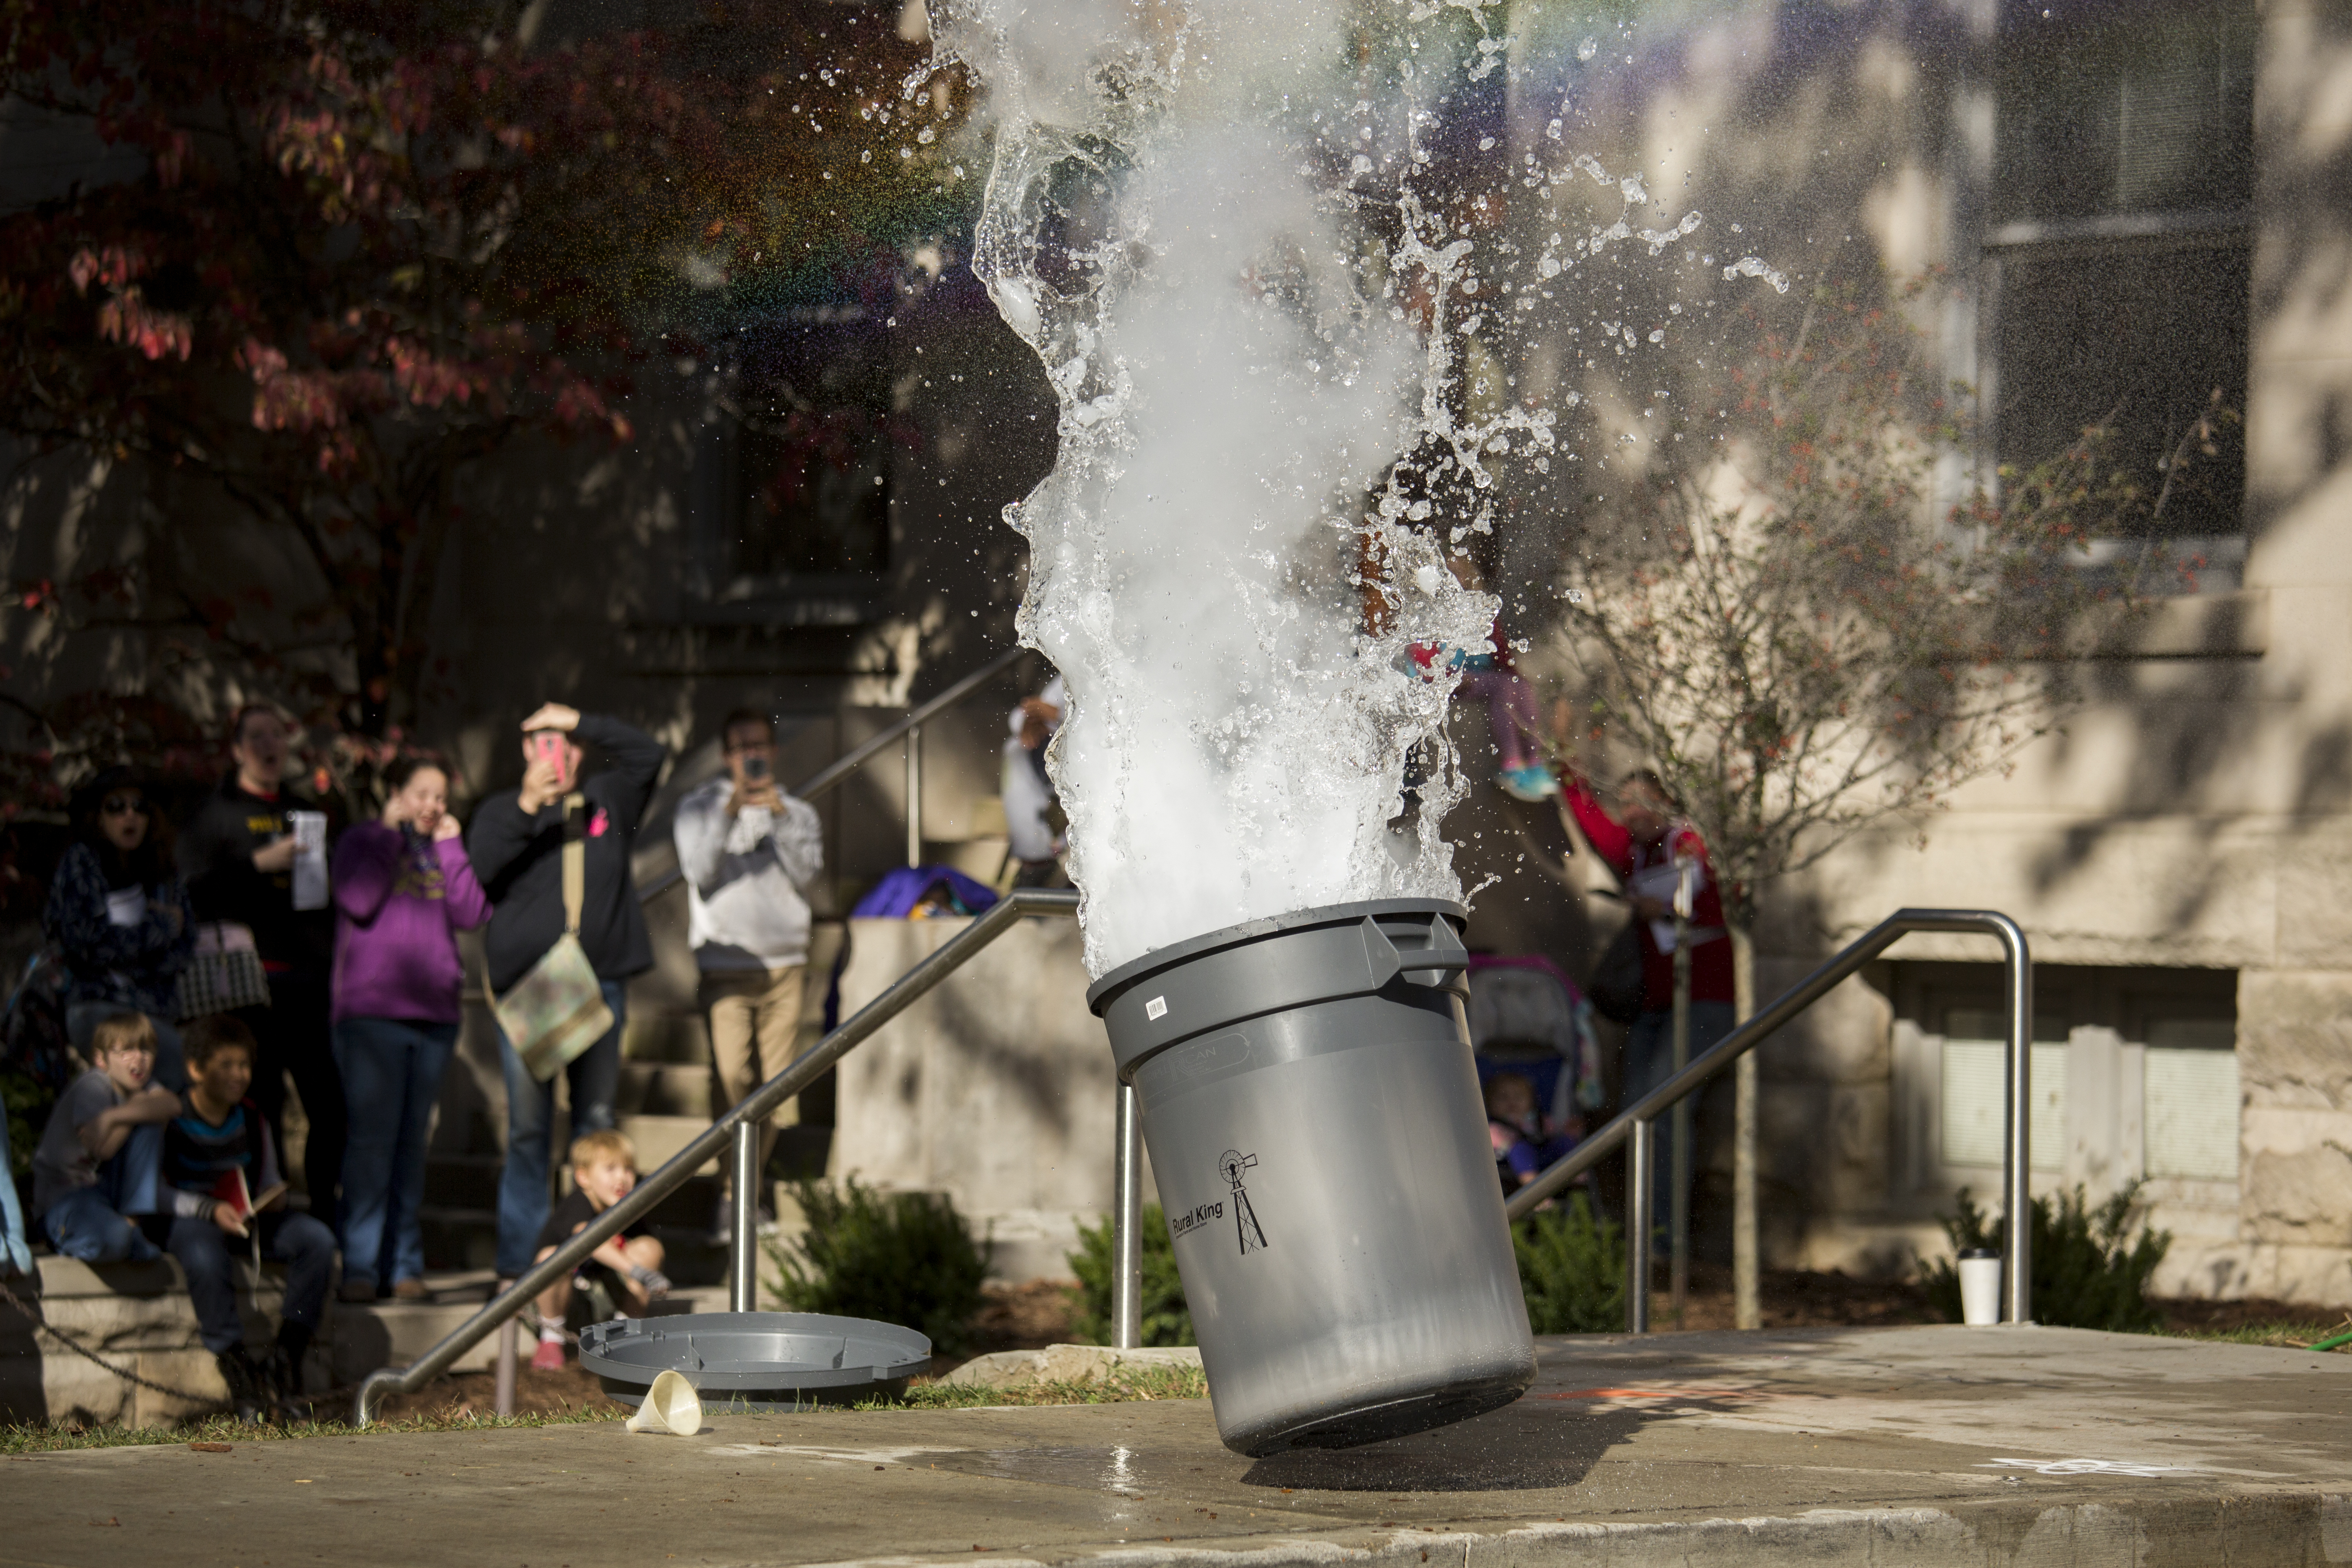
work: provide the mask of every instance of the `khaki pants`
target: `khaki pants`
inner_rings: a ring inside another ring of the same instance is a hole
[[[705,972],[700,978],[700,1001],[707,1011],[714,1068],[713,1115],[722,1114],[749,1096],[753,1089],[783,1070],[794,1058],[801,1018],[804,966],[796,965],[782,969]],[[761,1127],[759,1157],[763,1170],[779,1130],[798,1123],[798,1103],[796,1096],[782,1102]]]

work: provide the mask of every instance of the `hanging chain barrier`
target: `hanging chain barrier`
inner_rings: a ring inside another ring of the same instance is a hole
[[[107,1361],[61,1330],[47,1322],[9,1288],[5,1280],[0,1280],[0,1300],[26,1319],[37,1331],[47,1335],[116,1377],[154,1393],[205,1407],[218,1406],[223,1403],[217,1396],[198,1394],[160,1384]]]

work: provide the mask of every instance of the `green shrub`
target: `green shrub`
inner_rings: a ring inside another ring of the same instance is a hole
[[[2033,1319],[2042,1324],[2147,1333],[2161,1328],[2162,1314],[2146,1297],[2147,1282],[2168,1251],[2172,1237],[2141,1225],[2136,1238],[2126,1240],[2141,1183],[2134,1182],[2092,1210],[2082,1188],[2032,1202],[2030,1232]],[[1988,1216],[1963,1188],[1957,1215],[1938,1216],[1956,1253],[1969,1247],[2004,1246],[2005,1220]],[[1922,1282],[1933,1304],[1951,1321],[1963,1318],[1956,1260],[1944,1258],[1924,1269]]]
[[[1143,1207],[1139,1239],[1141,1271],[1141,1343],[1147,1346],[1183,1346],[1197,1343],[1163,1210],[1157,1203]],[[1108,1343],[1111,1333],[1112,1223],[1108,1215],[1097,1228],[1080,1227],[1081,1250],[1067,1255],[1067,1263],[1081,1282],[1072,1328],[1073,1340],[1082,1343]]]
[[[1624,1236],[1619,1225],[1596,1215],[1587,1194],[1576,1191],[1559,1206],[1534,1214],[1513,1227],[1513,1245],[1532,1331],[1539,1334],[1620,1331],[1624,1328],[1626,1259]]]
[[[952,1352],[967,1342],[971,1324],[981,1305],[989,1247],[974,1239],[970,1226],[943,1194],[877,1192],[851,1179],[838,1190],[817,1180],[793,1184],[809,1227],[794,1246],[763,1242],[782,1278],[772,1300],[785,1310],[865,1318],[915,1329],[929,1337],[937,1350]]]

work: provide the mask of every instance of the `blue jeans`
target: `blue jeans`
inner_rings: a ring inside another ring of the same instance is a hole
[[[152,1013],[146,1015],[158,1040],[152,1082],[177,1093],[184,1090],[188,1083],[181,1033],[175,1022]],[[68,1034],[72,1047],[87,1059],[92,1059],[91,1042],[97,1025],[108,1017],[140,1011],[124,1004],[112,1002],[79,1002],[69,1004],[67,1013]]]
[[[242,1343],[246,1335],[236,1305],[231,1258],[250,1258],[253,1241],[226,1235],[211,1220],[183,1217],[173,1219],[166,1245],[184,1268],[205,1346],[218,1355]],[[325,1224],[305,1213],[278,1210],[257,1215],[249,1224],[257,1230],[262,1258],[288,1265],[283,1307],[284,1321],[314,1330],[320,1319],[335,1248],[334,1236]]]
[[[58,1195],[40,1217],[44,1233],[58,1254],[89,1263],[143,1261],[161,1256],[158,1249],[126,1215],[155,1213],[163,1128],[159,1123],[135,1126],[121,1150],[99,1166],[97,1184]]]
[[[1673,1014],[1670,1008],[1642,1013],[1632,1026],[1627,1039],[1622,1104],[1629,1107],[1673,1076]],[[1733,1004],[1693,1000],[1689,1006],[1688,1059],[1694,1060],[1729,1035],[1736,1022]],[[1670,1111],[1657,1119],[1654,1142],[1654,1223],[1657,1233],[1664,1232],[1671,1221],[1673,1124]],[[1696,1120],[1702,1102],[1719,1094],[1727,1080],[1727,1073],[1718,1073],[1705,1089],[1688,1098],[1694,1120],[1694,1145],[1696,1142]],[[1688,1167],[1694,1180],[1702,1162],[1698,1149],[1694,1147]]]
[[[430,1118],[458,1033],[457,1024],[354,1016],[335,1024],[332,1047],[346,1096],[348,1121],[339,1221],[343,1247],[345,1281],[372,1284],[422,1278],[424,1260],[419,1218]]]
[[[9,1173],[13,1169],[10,1154],[6,1116],[0,1112],[0,1274],[9,1273],[30,1274],[34,1268],[16,1184]]]
[[[533,1264],[539,1234],[551,1211],[550,1138],[554,1105],[554,1084],[533,1079],[501,1028],[498,1038],[508,1100],[508,1146],[499,1190],[496,1269],[501,1279],[517,1279]],[[606,980],[600,986],[614,1021],[612,1029],[569,1065],[571,1137],[614,1126],[613,1101],[618,1081],[626,994],[622,982]]]

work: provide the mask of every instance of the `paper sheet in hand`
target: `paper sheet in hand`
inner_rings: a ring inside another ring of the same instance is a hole
[[[297,849],[292,868],[292,905],[297,911],[325,909],[329,900],[329,877],[326,852],[326,816],[319,811],[294,810],[287,814]]]
[[[1634,872],[1628,881],[1628,891],[1633,898],[1654,900],[1671,907],[1677,887],[1679,873],[1674,863],[1666,862],[1643,868]],[[1649,920],[1649,930],[1658,952],[1671,954],[1676,947],[1675,923],[1671,918]]]

